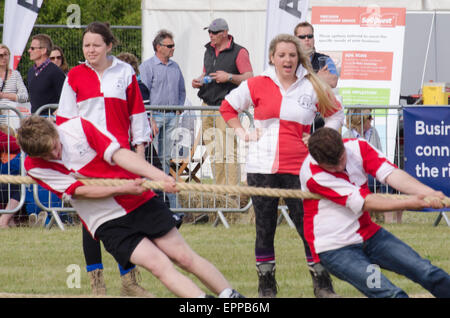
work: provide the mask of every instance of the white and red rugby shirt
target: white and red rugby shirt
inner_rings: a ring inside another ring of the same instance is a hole
[[[107,130],[118,140],[122,147],[130,148],[130,140],[133,145],[151,142],[151,130],[136,77],[132,67],[128,64],[110,55],[112,65],[104,71],[102,77],[86,62],[75,67],[70,70],[63,86],[57,112],[56,123],[59,124],[71,118],[80,116],[90,121],[102,130]]]
[[[396,166],[388,161],[384,154],[370,145],[367,141],[360,139],[343,139],[347,158],[346,172],[332,173],[320,167],[310,154],[303,163],[300,173],[300,180],[302,190],[321,195],[324,199],[317,200],[303,199],[304,213],[304,234],[309,245],[315,261],[319,261],[318,253],[340,248],[348,245],[361,243],[369,238],[378,231],[380,227],[372,221],[368,212],[362,210],[365,198],[370,192],[368,185],[368,173],[383,183],[388,175],[393,172]]]
[[[317,96],[311,83],[305,76],[308,72],[300,65],[297,70],[297,81],[286,90],[281,85],[276,75],[274,66],[270,66],[262,75],[251,78],[241,83],[239,87],[233,90],[227,95],[222,103],[220,110],[225,121],[237,117],[240,112],[248,110],[252,105],[254,109],[254,127],[261,129],[263,133],[258,141],[250,142],[246,158],[246,172],[267,174],[284,173],[298,175],[302,163],[308,152],[306,147],[302,140],[303,133],[310,133],[310,128],[316,115]],[[341,129],[344,119],[344,115],[341,108],[333,113],[325,114],[325,126],[336,129]]]
[[[36,180],[40,185],[56,194],[61,198],[70,202],[79,215],[83,223],[94,237],[97,228],[105,222],[125,215],[139,207],[155,195],[152,191],[147,191],[140,196],[130,195],[122,195],[99,199],[80,199],[72,198],[76,188],[83,185],[77,178],[111,178],[134,179],[139,177],[115,165],[112,161],[112,155],[121,147],[114,137],[108,133],[102,132],[91,123],[81,117],[77,117],[60,124],[57,128],[62,148],[62,160],[53,160],[47,161],[39,158],[25,157],[25,168],[29,176]]]

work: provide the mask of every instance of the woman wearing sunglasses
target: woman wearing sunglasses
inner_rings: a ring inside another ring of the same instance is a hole
[[[0,106],[9,106],[16,107],[17,103],[24,103],[28,101],[28,92],[24,84],[21,74],[17,70],[9,69],[10,58],[11,54],[9,49],[5,44],[0,44]],[[7,120],[7,112],[5,111],[1,111],[0,123],[1,122],[5,123]],[[13,116],[12,112],[8,112]]]
[[[52,50],[49,57],[52,62],[56,65],[66,74],[68,73],[69,69],[67,62],[62,49],[58,46],[53,46]]]
[[[372,125],[373,116],[371,114],[371,109],[363,109],[359,108],[353,109],[350,108],[347,113],[346,120],[346,125],[348,129],[343,135],[344,138],[361,138],[366,140],[379,151],[382,151],[382,146],[380,137],[376,127]],[[372,217],[378,222],[393,223],[401,223],[403,211],[393,211],[395,212],[375,213],[371,213]],[[374,193],[394,193],[394,188],[384,185],[370,175],[368,177],[369,190]]]

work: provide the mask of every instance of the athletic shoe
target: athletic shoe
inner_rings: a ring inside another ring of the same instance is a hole
[[[173,217],[175,220],[176,224],[176,228],[179,229],[181,226],[183,222],[183,219],[185,215],[184,213],[173,213]]]
[[[244,296],[237,291],[233,289],[231,294],[229,298],[245,298]]]

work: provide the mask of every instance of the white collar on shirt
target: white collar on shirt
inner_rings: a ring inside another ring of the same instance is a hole
[[[114,56],[108,54],[107,59],[112,60],[111,66],[107,68],[112,68],[116,66],[118,64],[122,62],[123,63],[125,62],[123,62]],[[89,63],[86,59],[84,62],[84,64],[93,70],[95,70]]]
[[[269,65],[264,71],[261,75],[266,76],[272,79],[277,85],[281,87],[281,85],[276,73],[275,68],[273,65]],[[296,72],[297,79],[295,83],[293,85],[297,83],[302,79],[308,74],[308,71],[300,64],[297,69]]]

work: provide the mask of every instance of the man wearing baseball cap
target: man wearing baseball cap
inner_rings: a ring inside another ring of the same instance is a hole
[[[208,30],[210,41],[205,45],[206,49],[204,56],[204,66],[202,75],[192,80],[192,88],[199,88],[198,96],[202,99],[204,105],[219,106],[226,95],[243,81],[254,76],[247,49],[234,42],[233,36],[228,33],[229,28],[227,23],[223,18],[218,18],[209,23],[211,24],[203,29]],[[214,141],[218,147],[214,147],[216,154],[209,154],[213,161],[213,165],[212,169],[217,184],[225,184],[236,185],[240,180],[236,154],[236,144],[233,150],[222,149],[218,150],[217,148],[222,145],[226,145],[226,124],[218,112],[213,112],[206,111],[202,113],[202,122],[203,132],[211,128],[219,129],[222,133],[222,137],[216,130]],[[208,141],[206,137],[212,135],[208,133],[203,135],[206,144]],[[205,80],[205,76],[210,76],[211,80]],[[218,138],[223,138],[222,143]]]

